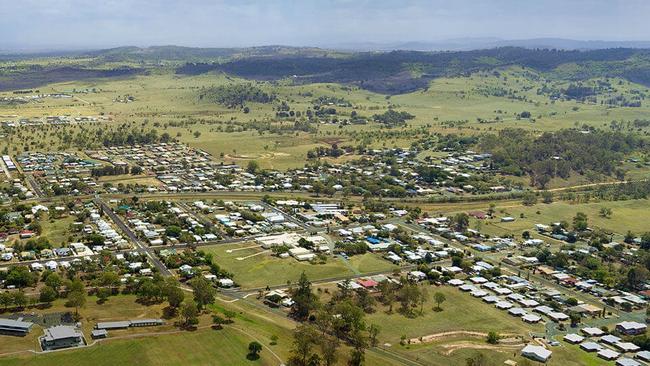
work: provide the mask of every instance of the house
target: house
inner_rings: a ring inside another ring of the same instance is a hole
[[[107,330],[103,329],[96,329],[91,331],[91,335],[92,339],[98,339],[107,338],[108,334]]]
[[[620,323],[616,324],[616,330],[622,334],[627,335],[637,335],[645,333],[647,326],[642,323],[627,321],[625,321]]]
[[[425,280],[427,277],[427,276],[424,272],[418,271],[410,271],[407,276],[410,280],[418,282],[417,281]]]
[[[526,346],[521,350],[521,355],[536,361],[542,362],[546,362],[551,356],[552,352],[541,346],[531,345],[530,344]]]
[[[45,329],[45,334],[40,339],[41,346],[43,350],[54,350],[64,348],[76,347],[84,345],[83,334],[74,327],[72,326],[58,325]]]
[[[622,340],[620,338],[613,335],[607,334],[609,335],[605,335],[600,338],[600,342],[606,344],[610,345],[614,345]]]
[[[509,302],[505,301],[500,301],[496,303],[495,306],[500,309],[505,310],[509,309],[513,307],[513,304]]]
[[[540,322],[542,320],[541,317],[538,316],[533,314],[527,314],[523,316],[522,315],[522,320],[527,323],[532,324]]]
[[[619,342],[613,345],[619,350],[624,353],[630,352],[634,352],[639,351],[640,347],[630,342]]]
[[[581,332],[586,335],[592,337],[600,336],[604,334],[604,330],[603,332],[600,328],[592,327],[589,327],[581,329]]]
[[[634,360],[635,359],[628,358],[622,357],[624,358],[619,358],[616,362],[616,366],[642,366],[642,364]]]
[[[510,308],[508,311],[509,314],[515,316],[520,317],[526,315],[527,313],[524,309],[515,307],[514,308]]]
[[[218,283],[220,287],[230,287],[234,286],[234,281],[231,279],[225,278],[223,278],[218,280]]]
[[[614,351],[606,348],[604,348],[597,353],[598,357],[609,361],[617,359],[619,357],[620,353]]]
[[[562,338],[567,342],[573,344],[577,344],[581,343],[584,339],[584,337],[574,333],[571,333],[566,335]]]
[[[20,318],[16,320],[10,319],[0,318],[0,334],[12,335],[23,336],[27,335],[30,331],[34,323],[24,321]]]
[[[379,284],[375,281],[371,279],[362,279],[355,281],[364,288],[368,290],[372,290],[376,288],[378,285]]]
[[[460,286],[464,284],[464,281],[463,281],[459,279],[450,279],[447,283],[452,286]]]
[[[636,353],[635,357],[644,361],[649,362],[650,362],[650,351],[644,351],[646,350]]]
[[[165,323],[160,319],[136,319],[134,320],[118,321],[104,322],[100,322],[96,324],[95,329],[100,330],[106,330],[125,329],[131,327],[159,326]]]
[[[547,314],[546,315],[554,321],[558,322],[568,320],[569,318],[570,317],[566,314],[559,312],[552,311]]]
[[[580,348],[587,352],[594,352],[599,351],[603,348],[600,345],[594,342],[585,342],[580,345]]]

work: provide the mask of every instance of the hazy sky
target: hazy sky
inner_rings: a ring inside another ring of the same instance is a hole
[[[126,45],[177,45],[223,47],[277,44],[292,45],[330,45],[359,42],[383,42],[432,41],[462,37],[497,37],[507,39],[554,37],[588,40],[648,40],[650,36],[650,0],[364,0],[125,0],[0,0],[0,49],[34,49],[95,48]]]

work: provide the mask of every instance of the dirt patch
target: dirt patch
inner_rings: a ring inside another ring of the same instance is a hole
[[[336,138],[335,137],[331,138],[322,138],[317,141],[319,142],[330,145],[337,144],[344,142],[344,140],[340,138]]]
[[[409,343],[412,344],[428,343],[436,341],[442,339],[460,335],[481,338],[487,337],[487,333],[482,332],[468,331],[451,331],[432,334],[416,338],[409,339]],[[501,340],[504,343],[511,343],[514,341],[518,341],[517,334],[502,334],[501,337],[509,337]]]
[[[225,154],[223,159],[242,160],[268,159],[273,159],[279,157],[286,157],[291,156],[291,154],[282,152],[269,152],[267,153],[262,153],[258,155],[249,155],[229,154]]]

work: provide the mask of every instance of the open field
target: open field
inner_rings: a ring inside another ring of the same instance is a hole
[[[234,279],[242,288],[249,288],[264,287],[268,285],[280,285],[285,284],[289,281],[295,282],[304,270],[310,280],[314,280],[354,274],[337,258],[329,258],[325,264],[311,264],[307,262],[299,262],[292,258],[282,259],[271,255],[271,251],[266,251],[252,243],[243,244],[208,246],[201,249],[214,254],[216,262],[224,269],[234,274]],[[241,260],[237,258],[246,258]]]
[[[429,288],[429,301],[424,304],[423,315],[409,318],[396,312],[400,304],[395,304],[393,308],[396,313],[386,314],[382,306],[376,312],[368,316],[368,323],[380,325],[383,329],[399,329],[399,332],[387,332],[380,334],[380,341],[398,345],[402,334],[409,338],[416,338],[447,331],[470,331],[483,332],[496,331],[500,333],[516,334],[526,336],[531,332],[538,332],[543,329],[542,326],[532,326],[527,324],[520,319],[481,301],[453,287],[443,286]],[[432,310],[435,305],[433,298],[433,292],[442,292],[447,299],[441,306],[444,311],[437,312]]]
[[[590,228],[601,228],[618,234],[623,235],[629,230],[635,233],[640,233],[649,229],[647,224],[650,220],[649,200],[629,200],[627,201],[608,201],[589,203],[574,204],[563,202],[556,202],[549,204],[539,203],[533,206],[525,206],[501,208],[497,205],[497,219],[487,221],[483,220],[482,231],[492,235],[512,234],[519,236],[524,230],[534,231],[534,223],[548,224],[565,220],[570,223],[577,212],[583,212],[588,216]],[[610,218],[601,217],[598,212],[604,207],[612,209],[612,214]],[[515,222],[501,223],[499,218],[503,216],[510,216],[516,218]],[[474,218],[473,225],[477,225]]]
[[[513,352],[522,347],[493,347],[489,349],[484,336],[476,336],[463,334],[443,335],[431,342],[420,344],[400,345],[400,338],[405,335],[407,339],[417,339],[424,336],[448,332],[460,331],[486,333],[493,330],[501,334],[518,335],[528,339],[531,332],[538,333],[544,329],[542,325],[528,325],[520,319],[481,301],[452,287],[444,286],[429,288],[429,300],[424,306],[424,315],[408,318],[398,313],[399,304],[394,304],[394,314],[386,314],[386,309],[380,306],[376,312],[367,316],[368,323],[377,325],[383,330],[379,337],[381,344],[390,344],[389,349],[413,360],[419,360],[427,364],[440,365],[463,364],[466,358],[471,357],[480,350],[492,364],[499,364],[512,356]],[[432,310],[435,304],[432,300],[434,292],[442,292],[447,299],[442,305],[443,311],[437,312]],[[512,344],[521,344],[522,340],[514,340]]]
[[[356,273],[368,273],[380,271],[389,271],[397,267],[376,255],[370,253],[363,255],[352,256],[347,266],[340,257],[328,257],[327,262],[323,264],[311,264],[307,262],[299,262],[292,258],[282,259],[271,255],[271,251],[266,251],[252,243],[208,246],[200,249],[214,254],[216,262],[224,269],[234,274],[234,279],[242,288],[253,288],[285,284],[289,281],[296,282],[303,270],[311,281],[354,275]]]
[[[261,358],[257,361],[250,361],[246,359],[247,346],[251,339],[238,331],[226,329],[217,332],[210,329],[203,329],[193,332],[184,332],[176,334],[154,336],[137,339],[124,339],[103,341],[99,345],[84,349],[59,352],[46,355],[22,355],[18,357],[10,357],[2,360],[2,365],[50,365],[55,364],[78,365],[104,365],[127,364],[150,365],[179,365],[198,364],[225,365],[277,365],[277,360],[268,352],[261,351]]]

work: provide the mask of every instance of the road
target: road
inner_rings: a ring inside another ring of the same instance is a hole
[[[32,190],[36,197],[45,197],[44,193],[39,185],[31,174],[27,174],[26,173],[25,178],[28,184],[31,186]]]
[[[170,270],[160,261],[151,248],[150,248],[138,238],[135,234],[111,208],[104,202],[100,198],[96,197],[94,201],[101,209],[135,245],[138,252],[146,256],[162,275],[167,276],[171,276],[172,274]]]
[[[9,180],[13,179],[12,178],[12,176],[8,168],[2,159],[0,159],[0,166]]]

